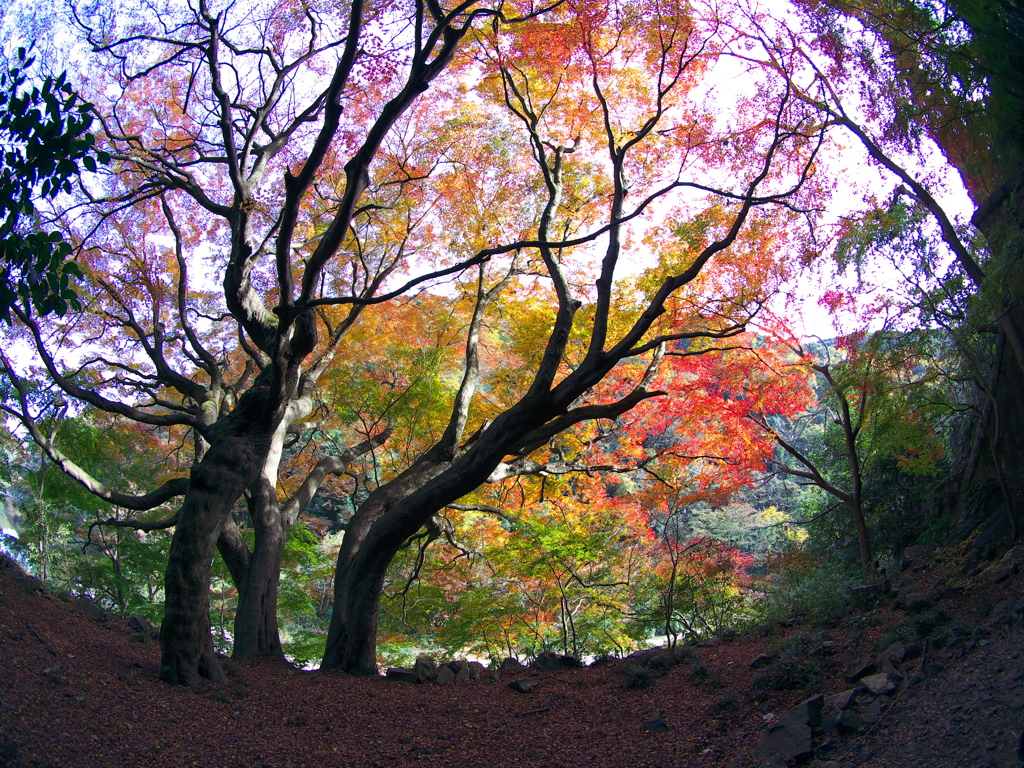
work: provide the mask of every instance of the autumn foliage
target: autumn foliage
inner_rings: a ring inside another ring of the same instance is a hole
[[[749,493],[778,467],[778,443],[769,426],[811,410],[813,362],[773,321],[767,308],[823,248],[819,233],[831,183],[819,170],[833,125],[827,105],[809,96],[807,62],[755,39],[768,20],[756,8],[670,1],[529,3],[279,3],[258,14],[200,1],[153,21],[112,10],[109,20],[82,12],[76,29],[96,57],[82,84],[97,107],[98,143],[112,160],[57,214],[75,244],[94,293],[83,311],[47,321],[21,306],[12,332],[34,355],[26,366],[5,357],[6,409],[49,461],[94,495],[126,511],[103,525],[174,529],[163,586],[162,677],[181,684],[220,674],[210,632],[210,584],[216,578],[223,603],[237,600],[231,633],[236,657],[284,657],[277,606],[298,567],[318,573],[310,601],[327,633],[322,665],[352,672],[376,672],[378,629],[385,644],[407,632],[426,641],[493,654],[554,647],[573,653],[623,651],[659,626],[673,636],[715,632],[742,610],[748,561],[738,548],[690,532],[690,517]],[[52,440],[49,421],[66,399],[152,431],[176,448],[175,461],[145,486],[115,488]],[[307,536],[310,529],[336,544],[329,588]],[[307,558],[285,556],[301,537]]]

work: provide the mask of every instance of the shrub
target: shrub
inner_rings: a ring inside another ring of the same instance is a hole
[[[925,638],[933,635],[937,629],[948,623],[950,617],[944,610],[938,609],[933,609],[917,616],[913,620],[913,627],[918,637]]]
[[[764,668],[752,681],[752,690],[763,693],[786,690],[801,690],[819,686],[823,684],[823,680],[813,663],[792,661],[786,662],[778,660]]]
[[[626,681],[625,685],[627,689],[634,690],[643,689],[649,687],[658,676],[663,675],[645,664],[635,661],[629,661],[623,670]]]
[[[752,624],[774,624],[796,615],[811,617],[819,624],[834,625],[845,616],[852,588],[860,579],[859,572],[832,560],[821,557],[799,545],[787,551],[771,553],[762,561],[762,574],[755,579],[752,590],[761,593],[761,597],[752,604]]]
[[[739,698],[737,692],[729,690],[725,692],[714,701],[712,709],[719,712],[731,712],[736,711],[739,707]]]

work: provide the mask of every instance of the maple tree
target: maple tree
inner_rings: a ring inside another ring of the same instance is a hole
[[[9,407],[54,463],[92,492],[125,509],[152,510],[180,496],[177,512],[157,524],[174,529],[165,579],[165,614],[161,629],[161,678],[183,683],[220,675],[209,628],[209,589],[214,549],[219,549],[239,593],[234,629],[235,655],[281,654],[276,609],[282,555],[289,532],[324,482],[377,451],[392,433],[385,414],[369,429],[350,424],[323,438],[318,386],[346,356],[348,339],[368,309],[429,283],[456,308],[460,365],[434,393],[444,413],[373,475],[347,521],[334,578],[334,602],[323,667],[375,671],[378,607],[389,564],[404,544],[446,507],[482,486],[558,460],[546,445],[577,424],[615,418],[664,393],[654,386],[666,348],[735,337],[787,273],[781,252],[803,250],[799,224],[814,213],[813,170],[825,126],[817,109],[794,97],[789,80],[751,65],[749,92],[730,95],[730,115],[723,118],[710,74],[725,43],[717,9],[650,0],[621,6],[592,3],[351,4],[344,12],[314,4],[276,6],[257,16],[203,2],[159,20],[76,18],[96,57],[94,92],[102,146],[113,162],[97,181],[104,189],[77,202],[68,223],[96,293],[86,310],[55,326],[21,305],[13,310],[47,377],[67,397],[164,432],[179,447],[176,471],[148,494],[116,491],[75,462],[39,428],[31,400],[16,393]],[[240,499],[254,532],[251,547],[231,515]],[[623,267],[649,253],[657,264],[630,278]],[[27,375],[5,359],[4,374],[23,393]],[[424,306],[406,305],[410,318],[444,304],[426,297]],[[318,448],[292,464],[302,436]]]
[[[830,345],[820,345],[815,349],[791,340],[791,359],[766,363],[777,375],[817,379],[820,393],[813,406],[798,416],[752,412],[748,417],[775,440],[779,454],[772,463],[775,470],[821,488],[849,510],[856,533],[861,567],[870,571],[873,560],[866,487],[890,463],[908,476],[928,472],[945,453],[943,422],[950,412],[947,403],[935,394],[945,380],[942,357],[928,350],[936,335],[928,329],[901,329],[890,314],[880,328],[841,335]],[[840,291],[829,291],[822,302],[846,303],[852,298]],[[884,310],[876,307],[875,318]],[[835,510],[835,504],[822,514]]]
[[[673,346],[652,383],[671,397],[642,403],[611,422],[583,423],[563,433],[519,467],[515,475],[484,486],[446,511],[436,527],[419,533],[388,576],[383,607],[386,641],[392,646],[434,646],[450,653],[472,650],[492,657],[530,655],[549,649],[576,656],[623,653],[640,645],[652,631],[701,637],[735,622],[742,612],[747,557],[731,546],[693,533],[689,509],[699,504],[720,505],[765,476],[775,445],[748,417],[753,413],[791,416],[809,406],[812,392],[798,377],[775,377],[756,362],[769,354],[769,341],[745,332],[722,343]],[[628,387],[628,381],[613,373],[608,383]]]

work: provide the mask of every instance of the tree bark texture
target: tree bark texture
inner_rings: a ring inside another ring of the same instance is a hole
[[[211,447],[193,470],[172,540],[165,580],[165,613],[160,632],[161,658],[160,678],[172,684],[194,684],[200,678],[223,679],[213,648],[209,616],[209,589],[213,558],[220,531],[235,502],[256,478],[264,464],[271,437],[266,399],[267,387],[257,385],[245,394],[234,411],[216,426]]]
[[[239,598],[235,616],[233,657],[239,660],[246,660],[260,656],[274,658],[281,661],[285,659],[280,638],[277,614],[277,604],[282,558],[290,527],[282,518],[277,504],[274,486],[269,484],[264,476],[257,481],[259,487],[252,507],[255,542],[245,575],[244,583],[238,584]]]
[[[994,375],[987,385],[986,402],[974,426],[974,441],[979,449],[973,452],[968,462],[954,523],[954,536],[965,537],[981,526],[983,532],[974,542],[978,549],[990,548],[1008,531],[1015,536],[1024,523],[1024,366],[1014,354],[998,354],[999,341],[997,337]],[[988,199],[980,203],[972,221],[985,237],[992,258],[985,269],[998,272],[998,284],[988,280],[982,287],[984,296],[1006,317],[996,317],[1001,329],[1008,325],[1018,329],[1024,327],[1024,313],[1020,305],[1024,292],[1024,257],[1020,239],[1024,231],[1024,203],[1022,199],[1021,174],[1019,170],[1007,183]],[[987,442],[992,450],[979,450]],[[1008,347],[1015,351],[1011,339],[1007,338]]]

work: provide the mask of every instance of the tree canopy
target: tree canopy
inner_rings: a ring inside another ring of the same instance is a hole
[[[845,415],[846,447],[856,455],[858,434],[894,443],[883,402],[931,435],[931,416],[911,405],[920,355],[860,329],[841,344],[841,366],[811,356],[786,326],[784,296],[853,229],[835,209],[844,181],[833,174],[841,135],[861,138],[879,167],[896,173],[925,211],[943,215],[925,185],[900,170],[889,138],[871,139],[882,118],[853,119],[862,107],[842,70],[835,23],[808,24],[745,6],[646,0],[631,2],[379,2],[225,5],[203,1],[146,19],[116,5],[78,9],[72,24],[92,57],[81,83],[95,113],[96,134],[80,141],[103,152],[88,185],[60,184],[60,223],[90,286],[90,300],[57,318],[40,317],[23,297],[13,301],[9,338],[32,350],[31,360],[1,352],[6,412],[52,465],[119,512],[96,518],[104,530],[173,531],[163,583],[162,678],[179,684],[220,675],[209,624],[214,553],[235,601],[232,635],[235,657],[284,656],[277,611],[287,541],[295,530],[342,531],[331,587],[318,585],[320,605],[331,604],[322,666],[354,672],[376,671],[378,630],[412,621],[425,634],[439,615],[458,618],[413,584],[443,584],[473,605],[469,584],[517,584],[514,600],[489,614],[490,648],[509,647],[525,630],[544,644],[553,625],[565,652],[658,629],[674,634],[721,628],[745,585],[746,553],[697,533],[696,511],[748,500],[778,470],[840,491],[819,469],[810,447],[782,438],[783,429],[828,399]],[[82,458],[55,426],[88,411],[166,446],[152,476],[130,482]],[[975,248],[947,216],[941,234],[968,272]],[[859,492],[842,491],[859,529],[868,535]],[[868,465],[854,454],[847,465],[856,486]],[[382,596],[402,601],[380,626]],[[603,613],[611,604],[625,623],[608,624]],[[816,398],[814,372],[830,386]]]

